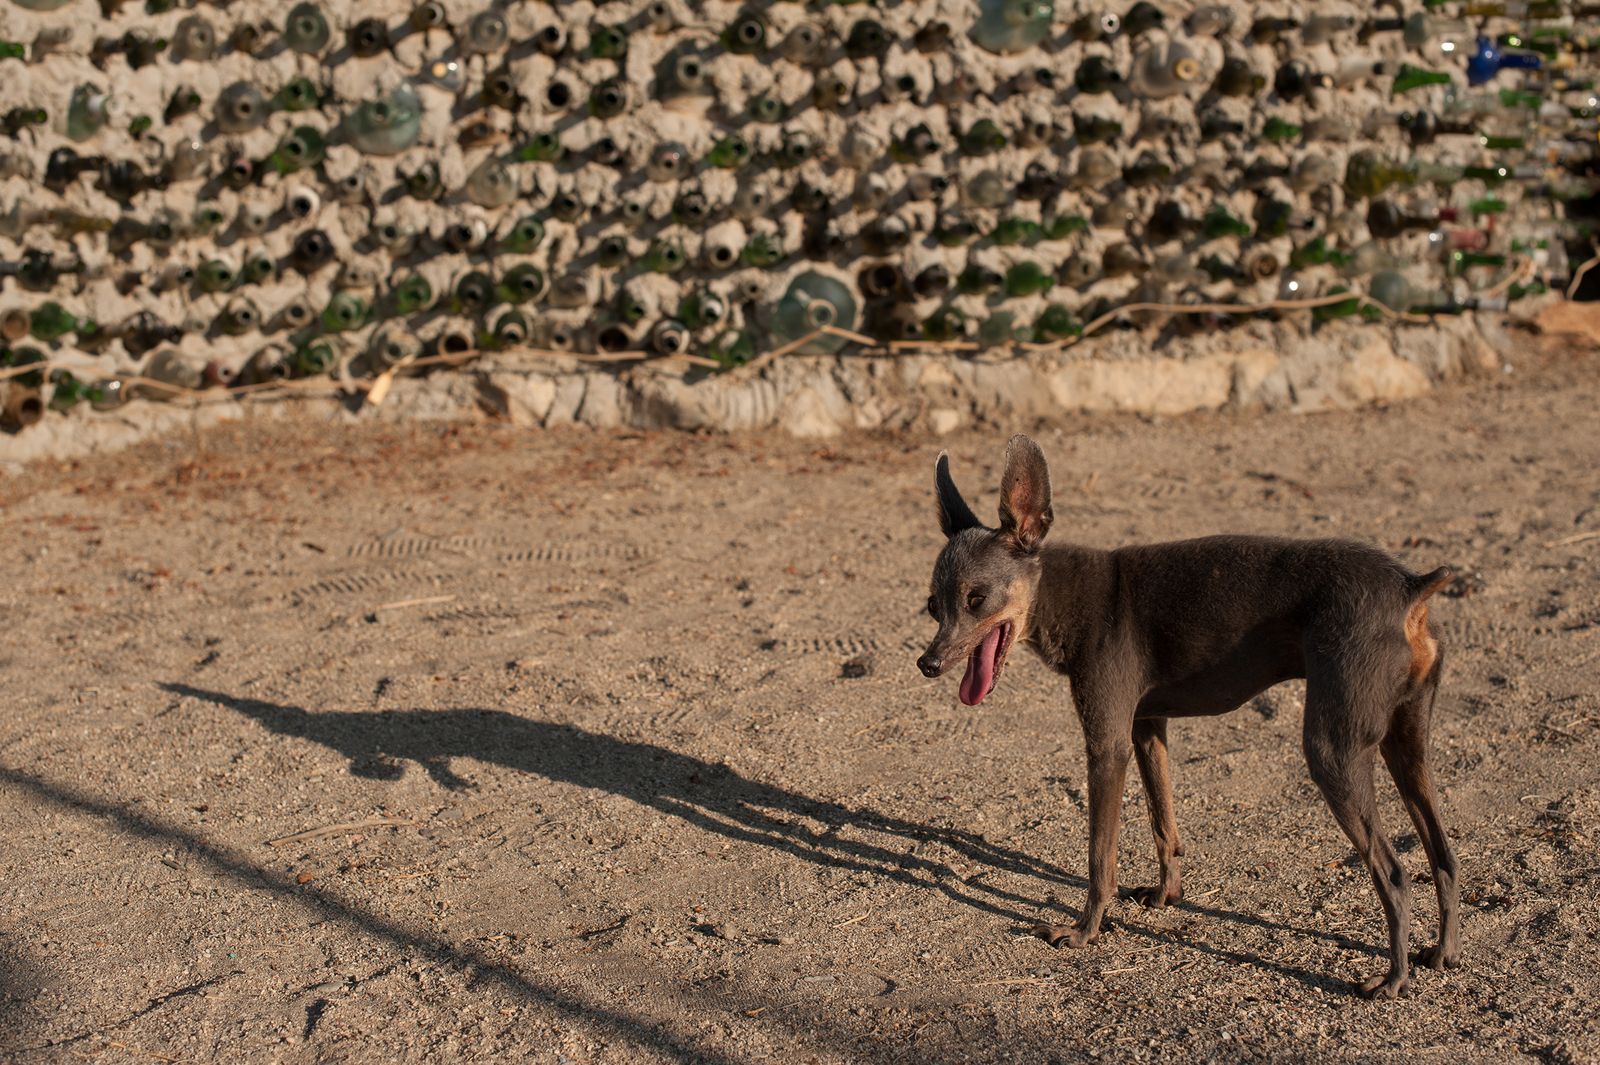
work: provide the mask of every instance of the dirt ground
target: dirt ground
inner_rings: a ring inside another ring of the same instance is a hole
[[[1229,717],[1175,723],[1172,747],[1187,901],[1159,912],[1120,902],[1098,947],[1058,952],[1024,931],[1033,920],[1070,920],[1082,900],[1086,844],[1083,749],[1065,684],[1023,653],[976,712],[912,666],[932,627],[921,611],[938,538],[931,502],[933,456],[944,445],[974,506],[992,515],[1006,426],[944,440],[873,436],[816,444],[783,439],[263,421],[1,479],[0,599],[9,630],[0,649],[0,1058],[30,1062],[1063,1062],[1083,1060],[1593,1061],[1600,1052],[1600,685],[1600,357],[1520,353],[1514,373],[1466,382],[1409,405],[1338,415],[1086,420],[1036,428],[1056,479],[1054,536],[1105,546],[1230,530],[1373,539],[1419,570],[1450,562],[1465,575],[1433,609],[1450,654],[1434,734],[1435,763],[1464,878],[1464,969],[1420,972],[1400,1002],[1353,1000],[1349,982],[1381,969],[1382,915],[1368,879],[1309,782],[1299,749],[1300,688],[1288,684]],[[1414,948],[1431,942],[1436,909],[1422,853],[1386,780],[1383,813],[1415,882]],[[1154,863],[1137,777],[1129,777],[1121,883],[1149,883]]]

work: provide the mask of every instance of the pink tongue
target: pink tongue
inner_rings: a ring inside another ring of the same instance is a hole
[[[995,667],[1001,636],[1001,626],[995,625],[971,655],[959,691],[959,696],[964,705],[977,706],[991,691],[995,680]]]

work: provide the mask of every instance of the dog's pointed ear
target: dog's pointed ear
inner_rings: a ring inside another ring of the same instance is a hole
[[[1045,459],[1039,447],[1028,437],[1019,434],[1012,437],[1007,447],[1000,502],[1000,529],[1002,534],[1012,540],[1019,550],[1029,553],[1037,550],[1048,531],[1053,520],[1049,474]]]
[[[948,538],[965,529],[979,527],[981,523],[961,496],[950,475],[947,452],[941,451],[936,462],[936,494],[940,528]]]

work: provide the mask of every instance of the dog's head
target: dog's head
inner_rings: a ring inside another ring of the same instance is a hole
[[[927,609],[940,629],[916,665],[929,678],[941,676],[950,665],[965,660],[967,666],[958,692],[963,703],[975,707],[994,689],[1014,641],[1027,635],[1040,568],[1039,549],[1052,521],[1048,467],[1037,444],[1019,434],[1008,443],[1001,493],[998,530],[983,526],[963,500],[950,475],[947,454],[941,453],[935,466],[939,523],[948,540],[935,563]]]

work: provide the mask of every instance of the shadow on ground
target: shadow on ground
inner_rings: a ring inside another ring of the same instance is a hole
[[[564,724],[527,719],[503,711],[478,709],[352,712],[318,712],[171,683],[161,686],[170,693],[220,705],[249,717],[273,732],[316,742],[349,758],[354,774],[374,779],[398,779],[408,762],[419,764],[440,786],[457,791],[470,786],[451,766],[452,759],[468,758],[629,798],[725,838],[766,846],[815,864],[866,872],[907,885],[934,891],[981,911],[1031,927],[1042,911],[1066,908],[961,875],[944,863],[908,853],[912,844],[932,840],[978,865],[1082,889],[1087,881],[1055,865],[965,831],[924,824],[819,799],[743,777],[727,767],[652,744],[623,740]],[[1323,991],[1346,991],[1343,981],[1256,955],[1195,942],[1158,929],[1123,925],[1140,936],[1270,971]],[[1181,901],[1179,908],[1214,919],[1319,940],[1375,958],[1380,951],[1340,934],[1310,930],[1227,909]],[[853,837],[866,833],[899,838],[893,846]],[[809,829],[799,818],[822,822],[822,831]]]

